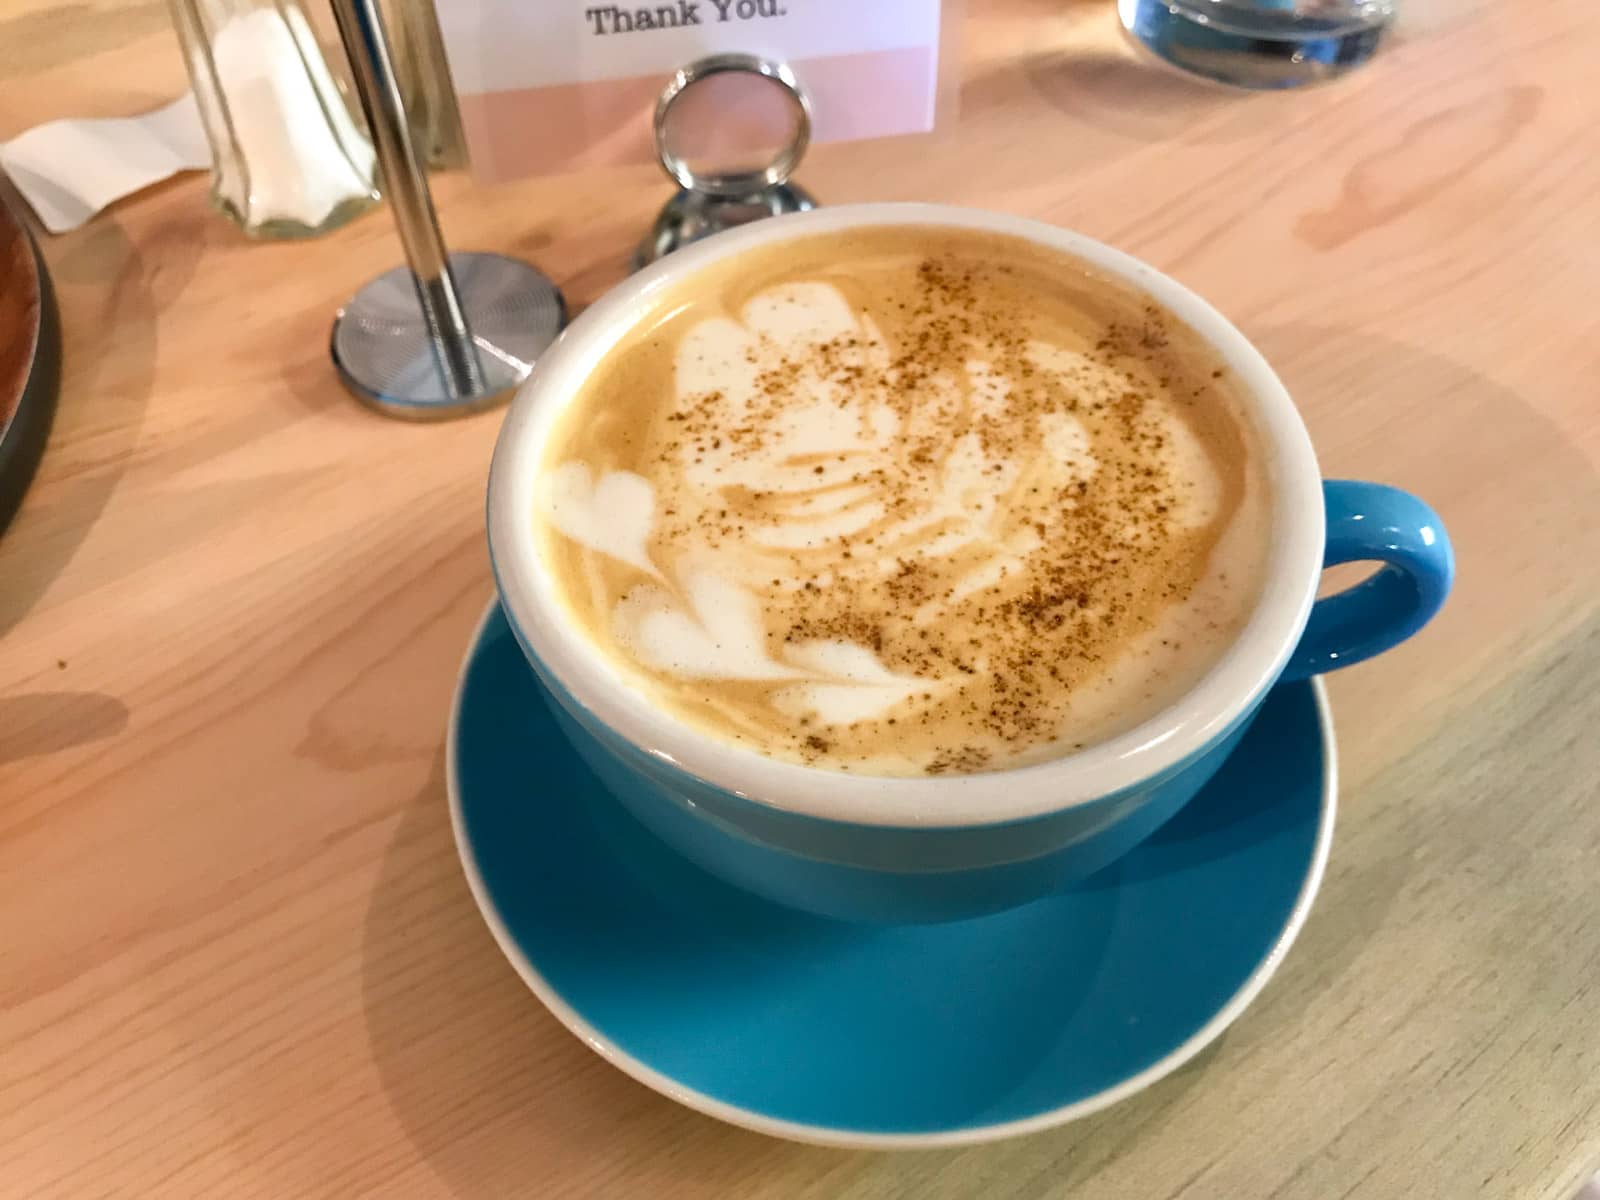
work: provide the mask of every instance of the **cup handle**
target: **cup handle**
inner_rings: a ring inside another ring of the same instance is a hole
[[[1315,602],[1306,629],[1282,677],[1287,682],[1357,663],[1388,650],[1420,630],[1438,612],[1450,590],[1454,572],[1454,556],[1450,541],[1438,516],[1425,502],[1406,492],[1376,483],[1329,479],[1323,483],[1327,525],[1324,567],[1360,560],[1375,560],[1386,565],[1365,581]]]

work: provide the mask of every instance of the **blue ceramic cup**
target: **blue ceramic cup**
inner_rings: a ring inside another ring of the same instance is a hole
[[[1273,683],[1349,665],[1388,649],[1418,631],[1442,605],[1454,573],[1451,547],[1437,516],[1415,496],[1374,483],[1322,481],[1306,430],[1285,388],[1253,346],[1207,303],[1145,263],[1079,235],[1015,217],[924,204],[832,207],[760,222],[681,251],[630,278],[579,317],[542,360],[513,403],[496,446],[488,492],[488,534],[497,585],[506,614],[566,734],[594,771],[644,825],[701,867],[741,887],[787,905],[845,919],[888,922],[946,920],[979,915],[1034,900],[1101,869],[1152,833],[1197,792],[1235,746]],[[535,548],[535,472],[552,426],[600,359],[644,316],[664,287],[711,264],[797,236],[844,229],[904,225],[956,227],[1014,235],[1075,256],[1092,268],[1140,288],[1204,338],[1242,383],[1269,462],[1273,532],[1266,582],[1256,609],[1216,666],[1176,703],[1125,734],[1051,761],[1002,771],[920,778],[862,777],[772,759],[692,729],[650,703],[569,621]],[[1384,564],[1370,579],[1336,595],[1316,600],[1322,567],[1356,559]]]

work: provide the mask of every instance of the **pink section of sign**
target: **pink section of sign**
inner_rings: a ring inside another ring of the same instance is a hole
[[[459,106],[475,176],[488,181],[653,160],[652,112],[667,77],[653,75],[616,80],[460,95]],[[790,64],[813,102],[813,140],[821,142],[880,137],[928,131],[933,125],[937,59],[933,47],[912,48],[805,59]]]

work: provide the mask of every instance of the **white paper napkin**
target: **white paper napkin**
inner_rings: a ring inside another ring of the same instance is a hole
[[[211,157],[192,94],[187,93],[170,104],[139,116],[124,118],[55,120],[27,131],[0,146],[0,164],[48,231],[58,234],[76,228],[109,204],[181,171],[208,168]]]

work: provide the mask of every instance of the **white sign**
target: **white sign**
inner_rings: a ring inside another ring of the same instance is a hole
[[[653,158],[651,116],[655,99],[674,70],[708,54],[737,50],[788,63],[813,102],[813,140],[828,141],[923,132],[933,128],[941,18],[939,0],[680,0],[651,4],[596,4],[589,0],[440,0],[438,15],[475,174],[492,180]]]

